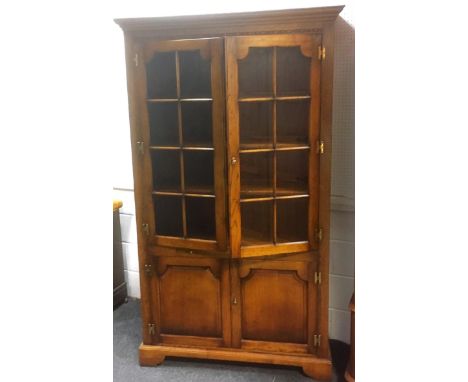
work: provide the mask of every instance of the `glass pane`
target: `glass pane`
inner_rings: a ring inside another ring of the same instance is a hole
[[[184,155],[185,190],[187,193],[191,193],[214,194],[214,174],[213,151],[193,151],[185,150]]]
[[[277,242],[285,242],[308,241],[308,204],[309,198],[299,198],[293,199],[277,200]]]
[[[212,147],[212,102],[181,102],[182,114],[183,140],[184,146],[195,146]]]
[[[178,196],[165,196],[155,195],[153,197],[156,228],[156,234],[158,235],[183,237],[182,216],[182,199]]]
[[[186,197],[186,211],[187,233],[188,237],[206,239],[211,240],[215,240],[215,198],[197,197]]]
[[[272,132],[273,102],[239,102],[239,109],[240,131],[240,149],[264,147],[268,145],[272,146]]]
[[[277,157],[277,195],[300,194],[308,194],[308,162],[309,150],[298,150],[296,151],[279,151],[276,153]]]
[[[176,72],[175,57],[175,52],[157,52],[146,65],[147,83],[147,98],[177,98]]]
[[[148,108],[148,112],[150,128],[150,137],[151,145],[172,146],[179,146],[178,125],[178,118],[177,103],[171,103],[148,103],[147,108]]]
[[[240,172],[241,194],[241,198],[273,196],[273,152],[262,152],[260,153],[248,153],[240,155]]]
[[[297,101],[277,101],[277,143],[280,145],[287,145],[302,144],[307,145],[309,141],[308,133],[309,129],[309,107],[310,103],[309,100],[301,100]]]
[[[200,54],[200,51],[180,51],[179,54],[180,74],[181,98],[207,98],[211,97],[211,74],[210,61],[203,59]]]
[[[242,235],[241,245],[244,246],[262,244],[268,244],[273,242],[273,201],[264,201],[262,202],[247,202],[241,203],[241,237]]]
[[[272,86],[272,56],[273,48],[255,48],[251,47],[246,58],[238,61],[238,70],[239,92],[239,97],[252,97],[271,96],[273,95]]]
[[[277,96],[308,95],[310,94],[310,59],[302,55],[299,47],[277,47]]]
[[[153,179],[153,188],[157,191],[172,191],[179,192],[181,191],[180,182],[180,158],[178,150],[153,150],[151,152]]]

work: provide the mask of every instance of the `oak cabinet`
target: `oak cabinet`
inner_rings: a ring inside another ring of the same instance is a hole
[[[127,70],[141,284],[143,327],[143,343],[140,348],[140,364],[157,365],[168,355],[303,366],[305,374],[326,380],[332,374],[327,337],[328,317],[328,261],[332,83],[333,75],[333,23],[342,7],[322,8],[223,15],[115,20],[125,31]]]

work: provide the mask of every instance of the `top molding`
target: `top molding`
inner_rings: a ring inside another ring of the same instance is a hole
[[[134,35],[181,36],[188,35],[210,36],[266,32],[292,32],[322,29],[334,21],[344,6],[325,7],[281,10],[254,12],[221,14],[166,17],[126,18],[113,20],[127,33]]]

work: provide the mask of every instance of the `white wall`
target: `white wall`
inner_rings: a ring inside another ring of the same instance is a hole
[[[354,28],[351,23],[351,7],[347,6],[336,23],[334,103],[333,126],[332,189],[331,239],[330,248],[330,319],[329,323],[330,337],[349,343],[350,319],[348,309],[348,303],[354,289]],[[123,200],[123,206],[120,212],[125,273],[129,296],[140,298],[136,230],[134,213],[133,186],[128,119],[128,109],[126,101],[124,51],[122,35],[116,25],[116,39],[112,44],[115,49],[116,66],[120,72],[116,108],[119,120],[114,115],[115,131],[113,149],[113,161],[114,197]],[[208,8],[202,11],[192,11],[193,14],[220,12],[277,9],[285,8],[280,2],[250,2],[250,7],[242,3],[235,8],[228,9],[218,5],[218,9]],[[178,14],[177,10],[166,8],[162,13],[133,9],[118,15],[118,17],[151,16],[166,14]],[[288,7],[308,7],[341,4],[336,2],[293,1],[288,3]],[[185,15],[192,10],[186,8]]]

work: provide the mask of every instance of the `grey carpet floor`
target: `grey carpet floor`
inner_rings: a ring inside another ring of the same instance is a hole
[[[138,347],[141,342],[140,328],[141,324],[139,300],[131,300],[127,303],[122,305],[114,311],[113,346],[113,366],[114,382],[153,382],[157,381],[180,382],[265,382],[315,382],[303,374],[300,368],[275,366],[271,365],[256,365],[227,362],[205,361],[171,358],[166,358],[163,364],[156,367],[140,367],[138,363]],[[335,374],[332,381],[336,382],[339,380]]]

